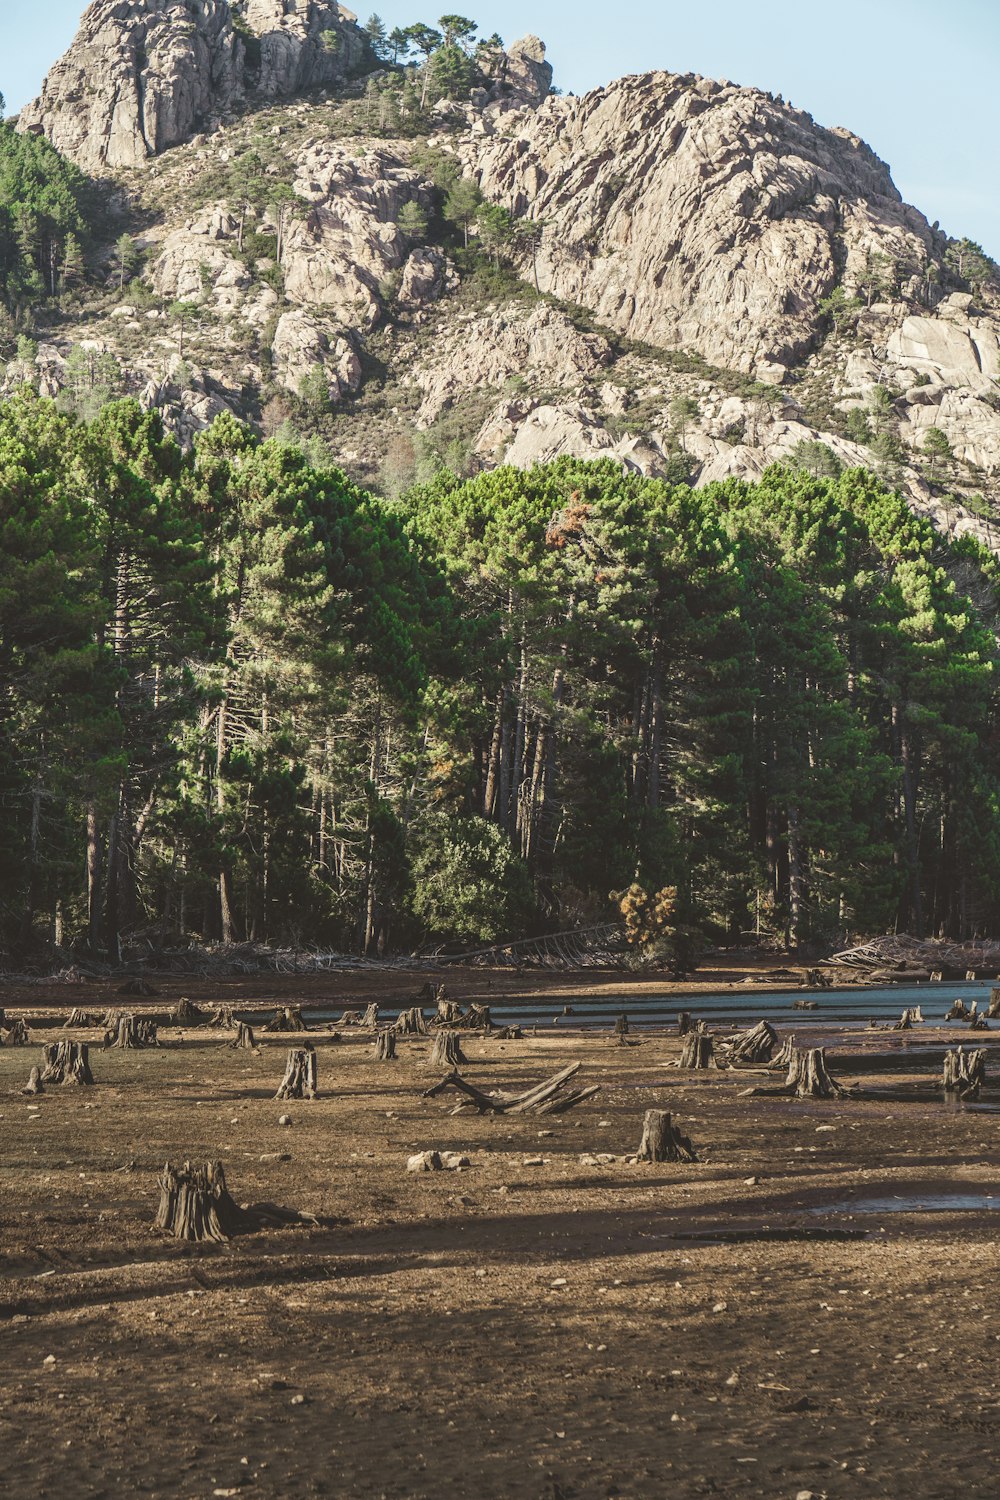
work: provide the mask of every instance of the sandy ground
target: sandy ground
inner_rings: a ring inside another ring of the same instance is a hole
[[[1000,1115],[949,1108],[935,1092],[916,1102],[857,1099],[800,1102],[739,1096],[756,1078],[724,1072],[680,1073],[677,1037],[651,1034],[626,1050],[593,1033],[466,1041],[467,1076],[482,1087],[525,1087],[572,1060],[602,1092],[563,1117],[452,1115],[450,1099],[421,1097],[432,1081],[424,1039],[401,1040],[397,1062],[374,1064],[368,1038],[348,1032],[340,1045],[316,1032],[321,1098],[285,1106],[273,1100],[289,1038],[260,1036],[257,1053],[230,1051],[225,1033],[191,1031],[154,1050],[92,1052],[95,1088],[55,1087],[34,1101],[19,1093],[38,1047],[0,1049],[3,1192],[0,1198],[0,1448],[5,1491],[13,1496],[331,1496],[338,1500],[476,1496],[532,1500],[730,1496],[921,1497],[994,1496],[1000,1489],[996,1452]],[[221,1158],[238,1201],[273,1201],[319,1215],[325,1224],[242,1236],[223,1246],[183,1246],[153,1230],[159,1169],[183,1159]],[[699,1150],[695,1165],[631,1165],[646,1107],[668,1107]],[[882,1031],[830,1045],[831,1069],[847,1081],[899,1086],[908,1076],[869,1054],[913,1039]],[[467,1152],[470,1169],[417,1176],[404,1171],[409,1153],[429,1147]]]

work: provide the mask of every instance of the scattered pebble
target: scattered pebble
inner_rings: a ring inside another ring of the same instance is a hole
[[[289,1114],[284,1114],[278,1117],[278,1122],[279,1126],[287,1127],[292,1125],[292,1118]]]

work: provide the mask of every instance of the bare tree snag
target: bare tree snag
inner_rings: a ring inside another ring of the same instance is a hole
[[[390,1026],[377,1031],[374,1043],[374,1060],[379,1061],[396,1060],[396,1033]]]
[[[454,1113],[471,1104],[480,1114],[533,1113],[542,1114],[563,1112],[599,1091],[600,1084],[561,1093],[565,1083],[579,1071],[580,1063],[570,1065],[535,1087],[520,1094],[512,1094],[501,1091],[485,1092],[470,1085],[455,1071],[424,1093],[424,1097],[435,1097],[451,1087],[464,1096]]]
[[[269,1033],[282,1032],[304,1032],[308,1030],[300,1007],[286,1007],[276,1009],[274,1016],[271,1021],[264,1026],[262,1030]]]
[[[435,1037],[428,1060],[429,1065],[437,1067],[454,1068],[466,1064],[468,1060],[462,1051],[458,1034],[453,1032],[441,1032]]]
[[[958,1092],[962,1097],[972,1097],[976,1096],[985,1080],[985,1069],[986,1055],[984,1050],[978,1049],[966,1053],[960,1045],[957,1049],[947,1051],[944,1060],[942,1084],[945,1090]]]
[[[731,1066],[753,1066],[770,1062],[775,1048],[778,1043],[777,1033],[764,1019],[753,1027],[733,1037],[728,1043],[729,1051],[728,1060]]]
[[[688,1069],[706,1069],[715,1067],[713,1036],[699,1023],[698,1028],[689,1032],[685,1038],[680,1061],[680,1067]]]
[[[20,1046],[29,1045],[30,1041],[28,1029],[23,1018],[17,1018],[7,1032],[3,1042],[8,1046]]]
[[[317,1095],[317,1061],[315,1049],[310,1044],[303,1047],[291,1049],[288,1054],[285,1076],[275,1096],[276,1099],[314,1099]]]
[[[208,1020],[209,1024],[213,1024],[212,1019],[202,1010],[191,1002],[187,997],[183,997],[171,1013],[170,1018],[170,1024],[176,1026],[197,1026]]]
[[[123,1014],[118,1017],[116,1025],[105,1034],[105,1048],[112,1046],[125,1049],[159,1045],[157,1035],[157,1026],[153,1022],[139,1019],[134,1014]]]
[[[39,1067],[35,1066],[30,1069],[28,1082],[21,1092],[25,1095],[34,1096],[44,1093],[41,1071]]]
[[[414,1035],[427,1033],[427,1027],[422,1010],[417,1006],[401,1012],[395,1025],[395,1029],[399,1035]]]
[[[203,1167],[193,1167],[186,1161],[182,1167],[176,1170],[167,1163],[159,1182],[161,1196],[154,1226],[176,1238],[189,1241],[226,1241],[246,1225],[246,1216],[228,1193],[223,1166],[218,1162],[209,1162]]]
[[[254,1035],[250,1025],[241,1021],[236,1021],[236,1038],[228,1044],[232,1049],[243,1050],[255,1050],[256,1044]]]
[[[691,1141],[672,1125],[670,1112],[650,1108],[646,1111],[641,1139],[637,1155],[638,1161],[655,1162],[687,1160],[693,1162],[697,1160]]]
[[[94,1085],[94,1080],[89,1064],[89,1050],[87,1044],[67,1040],[43,1046],[43,1067],[41,1077],[43,1083]]]

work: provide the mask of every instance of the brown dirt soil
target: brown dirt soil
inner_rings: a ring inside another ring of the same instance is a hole
[[[463,1038],[468,1078],[482,1087],[527,1087],[573,1059],[602,1092],[562,1117],[452,1115],[454,1095],[427,1100],[429,1040],[401,1038],[396,1062],[374,1064],[367,1035],[316,1033],[321,1098],[309,1103],[275,1103],[289,1037],[260,1037],[257,1053],[230,1051],[225,1032],[190,1031],[151,1050],[91,1052],[96,1087],[53,1087],[35,1101],[20,1094],[39,1047],[0,1048],[0,1120],[4,1162],[0,1222],[0,1347],[5,1390],[0,1426],[3,1482],[10,1496],[329,1496],[339,1500],[429,1500],[444,1495],[529,1500],[735,1496],[914,1497],[995,1496],[1000,1484],[990,1437],[998,1421],[997,1212],[950,1203],[954,1194],[997,1194],[1000,1115],[948,1108],[935,1093],[915,1103],[863,1098],[821,1102],[739,1097],[755,1075],[678,1072],[676,1037],[647,1034],[632,1048],[569,1031],[517,1041]],[[152,1229],[162,1164],[221,1158],[238,1202],[271,1201],[320,1215],[324,1226],[253,1233],[221,1246],[183,1246]],[[631,1165],[646,1107],[668,1107],[700,1153],[696,1165]],[[470,1169],[407,1175],[407,1155],[430,1147],[466,1151]],[[830,1044],[830,1071],[849,1083],[860,1038]],[[901,1086],[907,1073],[873,1071],[867,1057],[861,1083]],[[890,1200],[876,1213],[851,1206],[865,1197]],[[305,999],[298,980],[280,998]],[[879,1032],[880,1049],[903,1039]]]

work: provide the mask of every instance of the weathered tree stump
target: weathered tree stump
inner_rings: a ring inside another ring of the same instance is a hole
[[[183,996],[170,1014],[170,1024],[177,1026],[198,1026],[207,1020],[212,1025],[211,1018],[202,1010],[191,1002],[189,998]]]
[[[790,1063],[795,1050],[795,1035],[789,1035],[785,1039],[777,1053],[772,1056],[771,1063],[772,1067],[787,1067]]]
[[[699,1028],[688,1033],[685,1038],[679,1066],[686,1069],[706,1069],[716,1067],[713,1036],[699,1024]]]
[[[63,1029],[72,1029],[84,1027],[90,1028],[100,1024],[100,1017],[81,1009],[73,1008],[63,1025]]]
[[[617,1016],[614,1027],[614,1032],[616,1039],[616,1046],[623,1047],[629,1046],[629,1034],[630,1026],[629,1019],[626,1013],[622,1012]]]
[[[545,1114],[563,1112],[596,1093],[601,1085],[595,1085],[562,1093],[563,1086],[579,1071],[580,1063],[570,1065],[535,1087],[519,1094],[513,1094],[502,1091],[485,1092],[476,1088],[454,1072],[425,1092],[423,1097],[435,1097],[451,1087],[464,1096],[454,1113],[471,1104],[481,1114],[530,1113]]]
[[[209,1015],[207,1023],[209,1027],[231,1030],[235,1028],[237,1024],[232,1007],[223,1005],[218,1007]]]
[[[203,1167],[193,1167],[186,1161],[180,1169],[173,1169],[168,1162],[159,1181],[161,1197],[155,1221],[157,1228],[176,1238],[189,1241],[226,1241],[245,1226],[246,1216],[228,1193],[223,1166],[218,1162],[209,1162]]]
[[[304,1032],[308,1030],[300,1007],[286,1007],[276,1009],[274,1016],[271,1021],[264,1026],[262,1030],[269,1033],[294,1032]]]
[[[975,970],[967,970],[965,976],[966,982],[976,982],[977,974]]]
[[[317,1061],[315,1049],[309,1044],[301,1048],[292,1048],[288,1054],[285,1075],[274,1098],[278,1099],[314,1099],[317,1095]]]
[[[43,1046],[43,1067],[41,1077],[43,1083],[94,1085],[94,1080],[89,1064],[89,1050],[87,1044],[67,1040]]]
[[[893,1030],[903,1030],[912,1029],[912,1018],[910,1008],[904,1008],[898,1021],[893,1026]]]
[[[943,971],[930,971],[929,980],[932,983],[943,983]]]
[[[41,1071],[38,1066],[33,1066],[30,1071],[28,1081],[26,1085],[22,1090],[22,1094],[30,1096],[35,1096],[44,1093]]]
[[[678,1013],[677,1021],[678,1035],[684,1037],[698,1024],[692,1020],[691,1012],[684,1010]]]
[[[467,1063],[467,1059],[462,1050],[459,1037],[455,1031],[439,1033],[434,1040],[428,1060],[429,1065],[454,1068]]]
[[[777,1033],[764,1019],[753,1027],[733,1038],[730,1044],[729,1061],[733,1066],[751,1066],[769,1062],[778,1041]]]
[[[233,1041],[228,1044],[230,1048],[238,1050],[254,1050],[256,1046],[254,1034],[250,1025],[241,1021],[236,1022],[236,1035]]]
[[[154,1022],[143,1020],[132,1014],[123,1014],[118,1017],[115,1027],[105,1035],[105,1047],[111,1046],[128,1049],[158,1045],[157,1027]]]
[[[126,996],[148,998],[156,997],[160,992],[147,980],[141,977],[128,980],[118,987],[117,993]]]
[[[966,1053],[961,1045],[956,1049],[947,1051],[944,1058],[942,1083],[945,1090],[958,1092],[964,1097],[971,1097],[978,1093],[985,1079],[986,1052],[980,1048]]]
[[[379,1006],[377,1002],[372,1002],[367,1007],[360,1019],[359,1024],[363,1027],[372,1030],[376,1029],[378,1026]]]
[[[788,1073],[784,1086],[778,1089],[758,1089],[753,1093],[781,1095],[792,1097],[825,1099],[845,1096],[847,1092],[827,1071],[824,1048],[800,1049],[792,1047]]]
[[[22,1046],[31,1044],[28,1029],[23,1018],[17,1018],[7,1032],[3,1042],[8,1046]]]
[[[826,989],[831,987],[831,976],[821,969],[815,968],[808,968],[805,972],[805,982],[808,987]]]
[[[512,1025],[508,1025],[497,1030],[492,1033],[492,1040],[498,1040],[523,1039],[524,1033],[522,1028]]]
[[[993,986],[991,989],[988,1009],[987,1014],[990,1019],[996,1018],[1000,1018],[1000,986]]]
[[[377,1031],[374,1042],[374,1060],[379,1061],[396,1060],[396,1033],[390,1026]]]
[[[465,1029],[488,1032],[493,1030],[495,1026],[491,1016],[490,1005],[475,1002],[470,1002],[468,1009],[460,1022]]]
[[[645,1114],[642,1136],[636,1158],[641,1161],[654,1162],[687,1160],[692,1162],[697,1160],[691,1141],[672,1125],[670,1112],[650,1108]]]
[[[427,1033],[427,1027],[422,1010],[417,1006],[401,1012],[395,1024],[395,1029],[399,1035],[414,1035]]]
[[[956,1020],[967,1021],[972,1020],[975,1014],[975,1008],[971,1009],[967,1009],[963,999],[960,997],[956,997],[944,1018],[947,1021]]]

